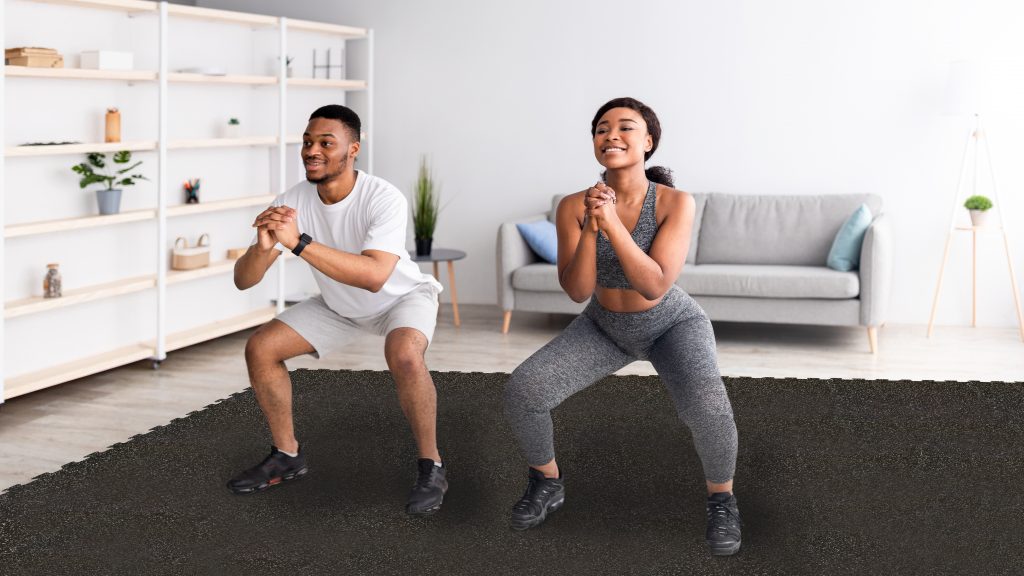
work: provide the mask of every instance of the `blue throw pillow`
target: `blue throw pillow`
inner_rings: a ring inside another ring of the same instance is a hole
[[[862,204],[844,223],[836,235],[827,259],[827,266],[838,271],[849,271],[858,268],[863,238],[872,221],[873,217],[866,204]]]
[[[540,220],[535,222],[525,223],[517,223],[517,228],[524,239],[533,251],[544,260],[550,263],[557,263],[557,239],[556,228],[554,224],[547,220]]]

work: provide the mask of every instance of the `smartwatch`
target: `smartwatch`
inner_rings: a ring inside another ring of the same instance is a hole
[[[292,253],[296,256],[300,256],[301,253],[306,246],[313,241],[312,237],[305,233],[301,233],[298,244],[292,249]]]

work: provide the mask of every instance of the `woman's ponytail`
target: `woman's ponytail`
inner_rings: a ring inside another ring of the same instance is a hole
[[[660,166],[656,166],[647,168],[646,167],[645,174],[648,180],[669,187],[674,187],[674,180],[672,170],[666,167]]]

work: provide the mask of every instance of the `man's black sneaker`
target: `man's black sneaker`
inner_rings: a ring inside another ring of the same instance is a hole
[[[420,516],[430,516],[439,510],[448,487],[445,468],[441,466],[435,466],[434,461],[428,458],[420,458],[417,463],[418,471],[417,479],[410,493],[406,510],[408,514]]]
[[[260,464],[238,474],[227,483],[227,487],[236,494],[244,495],[261,491],[278,484],[303,477],[308,471],[300,446],[298,456],[292,457],[278,450],[275,446],[271,446],[271,452]]]
[[[564,483],[562,478],[547,478],[538,470],[530,468],[527,488],[524,494],[512,508],[510,525],[513,529],[524,530],[535,527],[544,522],[548,514],[556,511],[563,505],[565,497]]]
[[[713,555],[731,555],[739,550],[741,543],[741,521],[736,498],[732,493],[720,492],[707,497],[707,522],[706,541]]]

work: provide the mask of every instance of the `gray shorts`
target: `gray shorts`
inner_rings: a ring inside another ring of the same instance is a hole
[[[435,329],[438,310],[438,290],[431,284],[425,283],[400,298],[389,308],[374,316],[352,319],[341,316],[328,307],[322,297],[318,295],[288,308],[275,318],[291,327],[316,350],[311,354],[317,358],[331,354],[357,338],[364,332],[385,336],[397,328],[413,328],[424,334],[430,344]]]

